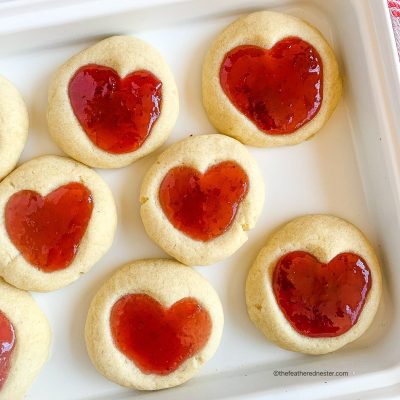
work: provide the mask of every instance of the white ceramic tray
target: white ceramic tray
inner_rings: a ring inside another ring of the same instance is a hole
[[[48,135],[45,116],[47,88],[52,72],[71,55],[103,37],[118,33],[135,34],[160,49],[173,69],[179,87],[181,110],[174,132],[161,150],[124,169],[98,171],[112,188],[118,207],[119,225],[113,248],[90,272],[68,287],[52,293],[34,295],[49,318],[54,334],[51,356],[26,398],[33,400],[150,399],[193,400],[239,398],[319,398],[342,399],[391,397],[400,392],[400,323],[399,318],[400,296],[400,223],[400,178],[399,117],[400,103],[399,74],[389,18],[384,0],[312,0],[308,1],[274,0],[149,0],[145,1],[109,0],[64,1],[56,0],[18,0],[0,2],[0,73],[12,80],[21,89],[29,108],[31,125],[28,143],[20,162],[42,154],[61,154]],[[213,37],[240,14],[261,9],[275,9],[301,17],[318,27],[328,39],[338,57],[345,84],[344,96],[330,121],[312,140],[293,147],[250,150],[260,164],[267,188],[266,204],[257,226],[250,234],[249,240],[235,255],[216,265],[196,269],[210,280],[220,295],[224,308],[226,321],[221,345],[216,355],[193,380],[178,388],[152,393],[129,391],[110,382],[97,373],[87,357],[83,335],[86,314],[91,298],[105,279],[122,264],[134,259],[166,256],[145,234],[139,215],[138,195],[142,177],[157,155],[170,144],[189,135],[214,132],[202,107],[200,93],[200,74],[203,57]],[[334,214],[352,221],[367,234],[379,252],[385,275],[383,303],[373,326],[360,340],[331,355],[313,357],[284,351],[265,339],[248,320],[244,297],[244,281],[250,265],[272,229],[297,215],[316,212]],[[273,370],[348,371],[349,377],[274,377]]]

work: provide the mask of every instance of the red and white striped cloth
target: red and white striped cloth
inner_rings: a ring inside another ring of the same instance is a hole
[[[399,56],[400,58],[400,0],[389,0],[387,1],[391,17],[394,34],[397,48]]]

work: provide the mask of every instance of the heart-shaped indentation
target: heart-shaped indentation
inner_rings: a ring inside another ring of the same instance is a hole
[[[66,268],[72,261],[77,251],[81,240],[86,231],[93,209],[92,193],[81,183],[73,182],[60,187],[43,197],[39,193],[28,190],[19,191],[11,196],[5,207],[5,221],[7,233],[15,246],[29,263],[44,272],[52,272]]]
[[[212,166],[203,174],[192,168],[184,166],[171,169],[164,178],[159,188],[159,199],[162,209],[173,226],[195,240],[208,241],[226,232],[235,217],[239,205],[247,193],[248,187],[248,176],[236,162],[226,161]]]
[[[82,67],[77,71],[69,82],[68,91],[70,102],[75,115],[86,134],[95,145],[106,152],[117,154],[128,153],[136,150],[145,142],[160,114],[162,95],[162,84],[151,72],[142,70],[134,72],[121,79],[115,70],[108,67],[91,64]]]
[[[185,361],[200,351],[208,341],[212,326],[211,319],[207,311],[193,298],[184,298],[173,304],[170,308],[166,308],[147,294],[130,294],[123,297],[115,303],[111,310],[110,323],[112,335],[117,348],[131,360],[143,373],[150,374],[166,375],[176,370]]]
[[[360,256],[352,253],[342,253],[333,258],[328,264],[321,263],[312,255],[303,251],[294,251],[283,256],[276,265],[273,276],[273,288],[276,299],[280,307],[287,319],[296,330],[303,335],[311,337],[335,337],[347,332],[357,321],[362,311],[366,298],[371,287],[371,274],[367,264]]]
[[[14,327],[5,315],[5,314],[0,311],[0,389],[2,388],[7,379],[9,372],[11,364],[11,359],[15,345],[15,334]]]
[[[234,48],[227,53],[220,67],[220,83],[223,90],[233,105],[257,126],[261,130],[269,134],[287,134],[292,133],[309,121],[316,115],[320,108],[323,95],[323,67],[321,59],[315,48],[308,43],[296,37],[290,37],[277,42],[270,50],[251,45],[245,45]]]

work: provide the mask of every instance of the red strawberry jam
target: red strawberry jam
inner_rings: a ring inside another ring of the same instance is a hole
[[[333,337],[341,335],[346,332],[356,323],[363,308],[366,298],[371,287],[371,274],[367,264],[360,256],[352,253],[342,253],[336,256],[327,264],[321,263],[312,255],[303,251],[294,251],[283,256],[276,265],[273,276],[273,288],[276,299],[282,311],[294,329],[303,335],[311,337]]]
[[[86,134],[95,145],[106,152],[117,154],[128,153],[136,150],[145,142],[160,114],[162,95],[162,83],[151,72],[142,70],[134,72],[121,79],[115,70],[108,67],[93,64],[89,64],[80,68],[73,76],[68,87],[69,98],[74,113]]]
[[[249,183],[247,175],[239,165],[232,161],[225,161],[210,167],[204,174],[192,168],[184,166],[171,169],[164,178],[159,188],[159,201],[165,214],[174,227],[180,230],[193,239],[204,241],[211,240],[227,231],[235,216],[239,205],[247,193]]]
[[[266,49],[252,45],[244,45],[234,48],[227,53],[220,68],[220,83],[224,92],[236,108],[255,124],[258,128],[268,134],[274,135],[289,134],[294,132],[316,116],[320,108],[323,96],[323,67],[321,57],[315,48],[308,43],[296,37],[289,37],[278,42],[270,49]]]
[[[5,315],[5,314],[0,311],[0,368],[0,389],[2,388],[7,379],[9,372],[11,364],[11,359],[15,345],[15,334],[13,326]]]
[[[39,193],[28,190],[19,191],[10,197],[5,208],[5,221],[7,233],[15,246],[29,263],[44,272],[51,272],[64,269],[73,261],[81,240],[86,231],[93,209],[93,202],[91,193],[82,183],[72,182],[56,189],[43,198]]]
[[[131,294],[123,297],[115,303],[111,311],[110,322],[112,335],[117,348],[131,360],[144,374],[151,374],[166,375],[176,370],[185,361],[193,356],[204,347],[210,335],[212,326],[211,319],[207,311],[193,298],[184,298],[173,304],[170,308],[166,308],[147,294]]]

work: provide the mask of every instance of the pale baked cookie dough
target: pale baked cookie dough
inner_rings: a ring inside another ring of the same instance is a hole
[[[179,109],[178,92],[173,75],[161,54],[151,46],[142,40],[128,36],[114,36],[101,41],[77,54],[60,67],[53,77],[48,94],[48,108],[47,117],[50,134],[63,151],[73,158],[92,167],[103,168],[116,168],[123,167],[148,154],[163,144],[173,127],[177,118]],[[96,146],[85,133],[74,113],[68,95],[68,86],[71,79],[78,69],[89,64],[95,64],[112,68],[118,73],[121,78],[135,71],[146,70],[154,74],[162,83],[162,95],[161,112],[149,135],[141,147],[134,151],[122,154],[113,154],[105,151]]]
[[[318,30],[307,23],[293,16],[269,11],[261,11],[244,16],[229,25],[213,42],[207,54],[203,64],[202,81],[203,104],[211,122],[219,132],[232,136],[246,144],[262,147],[293,145],[305,140],[312,136],[322,127],[332,114],[341,95],[341,80],[339,74],[337,62],[333,53],[327,42]],[[309,121],[292,133],[286,134],[268,134],[261,130],[249,119],[236,108],[224,92],[219,81],[220,68],[225,56],[230,50],[242,45],[253,45],[268,49],[272,48],[276,43],[287,37],[298,37],[312,45],[318,52],[322,60],[323,68],[323,98],[321,106],[317,114]]]
[[[15,346],[11,355],[11,362],[8,376],[3,385],[0,391],[0,400],[17,400],[22,399],[41,369],[48,357],[51,339],[51,332],[49,324],[44,314],[32,298],[29,293],[26,292],[9,285],[0,279],[0,310],[7,318],[11,324],[14,330],[15,340]]]
[[[254,227],[263,207],[265,192],[263,178],[255,161],[244,146],[237,141],[224,135],[213,134],[211,135],[201,135],[187,138],[173,145],[163,152],[147,173],[143,181],[140,194],[141,210],[141,217],[146,231],[150,238],[169,254],[186,265],[206,265],[214,263],[231,255],[248,240],[248,231]],[[232,223],[223,234],[209,241],[195,240],[173,226],[166,216],[160,205],[159,196],[160,185],[167,173],[173,168],[179,166],[186,166],[194,168],[203,174],[209,167],[224,161],[235,161],[244,171],[248,177],[249,183],[247,193],[239,205]]]
[[[0,75],[0,180],[4,177],[14,168],[17,163],[25,145],[28,133],[28,113],[24,102],[20,94],[13,84]]]
[[[107,251],[112,244],[117,222],[115,203],[110,189],[97,173],[85,166],[68,158],[56,156],[41,156],[25,163],[18,168],[0,183],[0,212],[2,216],[0,224],[0,275],[9,283],[24,290],[43,291],[51,291],[67,285],[74,281],[89,270]],[[35,191],[44,196],[61,186],[72,182],[81,183],[90,190],[93,202],[93,210],[86,230],[80,242],[79,247],[71,263],[64,269],[52,272],[43,272],[29,263],[18,250],[10,239],[5,226],[5,206],[12,195],[23,190]]]
[[[171,260],[163,259],[148,259],[136,261],[125,266],[119,270],[102,286],[93,299],[89,309],[85,330],[86,345],[90,357],[97,370],[110,380],[124,386],[141,390],[154,390],[167,388],[179,385],[193,377],[199,368],[213,356],[218,347],[221,338],[223,327],[223,311],[218,295],[209,283],[199,274],[192,269]],[[167,375],[161,375],[153,373],[145,374],[124,354],[115,345],[110,326],[110,316],[113,305],[124,296],[129,294],[145,294],[150,296],[167,308],[182,299],[188,297],[195,299],[208,313],[211,319],[211,329],[209,337],[203,348],[185,361],[176,369]]]
[[[326,215],[309,215],[296,218],[273,233],[268,240],[266,245],[260,252],[249,272],[246,284],[246,298],[248,313],[250,318],[257,328],[261,330],[265,336],[283,348],[294,351],[311,354],[322,354],[334,351],[355,340],[363,334],[370,325],[376,313],[380,301],[382,289],[382,281],[379,263],[374,251],[367,239],[355,226],[337,217]],[[296,250],[308,252],[316,257],[321,263],[327,263],[337,255],[344,252],[350,252],[362,257],[367,264],[371,272],[372,284],[357,322],[347,332],[335,337],[307,337],[297,332],[285,317],[278,304],[274,294],[272,284],[273,274],[276,264],[283,255]]]

